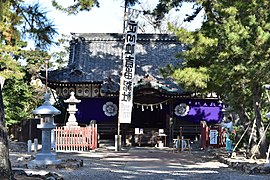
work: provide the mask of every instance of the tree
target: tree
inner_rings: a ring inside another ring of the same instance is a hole
[[[95,6],[99,7],[99,2],[95,0],[76,0],[70,5],[66,7],[65,7],[57,2],[56,0],[52,0],[52,5],[58,10],[68,14],[69,15],[75,15],[79,13],[81,11],[89,11]]]
[[[179,11],[183,4],[184,3],[194,3],[193,10],[195,11],[190,14],[186,15],[186,17],[184,21],[192,21],[199,13],[202,9],[202,7],[199,3],[195,3],[198,1],[196,0],[176,0],[172,1],[168,0],[159,0],[159,1],[154,10],[150,11],[147,11],[144,13],[152,15],[155,19],[155,22],[156,26],[160,26],[162,23],[162,21],[169,12],[173,9],[174,9],[177,11]]]
[[[0,41],[1,39],[0,48],[0,75],[2,79],[6,79],[7,88],[11,83],[15,83],[16,87],[13,91],[19,91],[24,98],[24,100],[20,99],[20,102],[16,102],[22,106],[18,106],[19,110],[25,108],[29,104],[21,102],[27,99],[32,99],[33,95],[29,89],[29,79],[31,79],[35,73],[33,66],[38,67],[38,63],[45,57],[41,50],[46,50],[54,43],[54,35],[57,34],[53,22],[48,19],[44,10],[42,10],[38,3],[29,5],[22,0],[0,0]],[[3,101],[2,96],[2,87],[0,90],[0,159],[1,157],[0,166],[0,175],[1,179],[13,179],[13,176],[9,159],[8,141]],[[37,49],[40,56],[36,57],[33,56],[33,52],[38,52],[36,51],[26,51],[22,49],[27,45],[25,38],[30,38],[34,40]],[[79,0],[72,1],[79,10],[87,10],[91,4],[99,3],[94,0],[83,1]],[[26,59],[29,65],[25,68],[21,67],[19,60]],[[7,119],[15,115],[11,113],[7,113]],[[12,91],[7,91],[5,95],[12,94]],[[23,113],[19,115],[26,116]],[[32,70],[31,73],[27,70]],[[11,96],[7,97],[11,99]],[[11,104],[13,101],[9,101]],[[14,117],[10,118],[14,120]]]
[[[10,10],[11,2],[5,1],[0,3],[0,33],[1,42],[0,47],[0,70],[1,79],[5,79],[11,77],[22,77],[23,75],[19,70],[18,63],[14,60],[12,56],[16,55],[18,51],[18,45],[21,42],[14,40],[19,38],[19,32],[13,27],[18,23],[20,19],[15,16],[17,18],[12,18],[15,13]],[[4,107],[2,97],[2,87],[0,90],[0,155],[2,160],[0,164],[0,176],[4,179],[12,179],[13,175],[11,169],[11,165],[9,159],[8,139],[4,113]],[[10,20],[13,19],[13,21]]]
[[[267,148],[266,139],[264,133],[264,126],[263,122],[267,120],[262,115],[266,107],[265,100],[263,96],[263,85],[269,82],[269,71],[270,63],[269,59],[270,47],[270,33],[269,29],[270,25],[270,16],[269,12],[270,4],[267,0],[254,0],[244,1],[240,0],[230,1],[214,1],[204,0],[200,1],[196,1],[196,6],[195,13],[186,20],[191,20],[202,8],[205,12],[204,22],[201,29],[194,32],[189,32],[182,28],[178,29],[171,26],[171,30],[173,30],[179,38],[181,42],[186,44],[186,50],[180,54],[185,60],[184,65],[171,71],[171,75],[177,79],[181,84],[188,85],[185,81],[187,73],[195,75],[199,72],[204,74],[201,79],[195,79],[192,84],[196,86],[187,86],[194,90],[199,88],[201,91],[210,92],[215,91],[225,103],[238,113],[243,124],[247,123],[255,119],[259,136],[262,140],[260,148],[260,153],[261,157],[265,157]],[[198,84],[205,84],[208,86],[198,86]],[[201,71],[202,67],[205,70]]]
[[[167,34],[172,33],[168,28],[168,23],[174,24],[175,27],[179,27],[183,26],[183,18],[180,13],[180,15],[176,14],[174,10],[173,9],[163,16],[158,25],[157,25],[156,21],[156,17],[152,15],[151,11],[155,8],[155,5],[149,3],[151,2],[148,1],[143,2],[139,3],[139,7],[140,11],[142,11],[139,21],[139,27],[142,32],[146,32],[148,33],[150,32]]]
[[[2,90],[0,87],[0,156],[1,160],[0,167],[0,175],[4,180],[7,179],[12,179],[13,177],[12,171],[11,168],[11,164],[9,158],[8,140],[7,133],[8,135],[7,130],[5,126],[4,113],[4,107],[2,99]]]

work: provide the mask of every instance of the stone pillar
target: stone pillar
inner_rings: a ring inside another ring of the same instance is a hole
[[[121,151],[121,135],[115,135],[115,151]]]
[[[51,130],[49,127],[48,129],[44,128],[39,128],[42,129],[42,153],[50,153],[51,151]]]
[[[34,152],[37,153],[38,149],[38,139],[36,137],[34,140]]]

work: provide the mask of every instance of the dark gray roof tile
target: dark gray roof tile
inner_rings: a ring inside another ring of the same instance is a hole
[[[68,66],[64,69],[49,72],[49,81],[79,83],[103,82],[103,89],[108,90],[109,86],[111,91],[119,91],[120,73],[122,62],[121,56],[123,45],[123,35],[115,33],[83,33],[81,34],[74,34],[73,39],[70,43],[71,48]],[[142,79],[149,74],[153,76],[156,80],[162,84],[166,84],[171,91],[178,90],[182,92],[180,87],[170,78],[164,80],[159,71],[161,67],[164,67],[168,64],[177,65],[183,62],[175,57],[175,56],[184,49],[178,41],[176,37],[168,34],[138,34],[136,48],[136,70],[135,72],[138,79]]]

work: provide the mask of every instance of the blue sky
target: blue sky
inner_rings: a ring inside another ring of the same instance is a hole
[[[69,16],[66,14],[56,10],[51,4],[51,0],[25,0],[26,3],[39,2],[42,8],[46,11],[48,16],[54,23],[59,34],[59,36],[55,36],[55,41],[60,38],[62,34],[66,35],[70,35],[71,31],[73,33],[123,33],[123,28],[124,0],[99,0],[100,4],[100,8],[94,7],[91,11],[87,12],[81,12],[76,15],[71,15]],[[189,14],[193,5],[185,3],[180,11],[176,12],[176,16],[178,16],[181,23],[186,15],[184,14]],[[202,13],[191,23],[182,24],[184,27],[190,30],[198,29],[201,25],[202,17]],[[148,3],[142,5],[153,8],[158,2],[158,0],[140,0]],[[61,50],[64,48],[60,46],[52,46],[50,49],[50,53]],[[68,6],[67,2],[73,2],[73,0],[57,0],[60,4]],[[34,42],[30,40],[28,42],[28,48],[34,48]],[[138,5],[132,8],[140,9],[142,8]],[[154,33],[152,32],[145,31],[149,33]],[[178,14],[181,12],[183,14]],[[171,15],[174,16],[174,14]],[[140,26],[140,20],[139,23]]]
[[[49,17],[54,21],[58,30],[59,34],[70,34],[70,32],[83,33],[94,33],[98,32],[103,33],[121,33],[123,30],[123,10],[124,0],[99,0],[100,4],[100,8],[94,8],[88,12],[80,12],[77,16],[71,15],[69,16],[54,9],[51,5],[51,0],[39,0],[40,3],[45,9],[48,13]],[[185,24],[185,27],[191,30],[193,30],[200,27],[201,18],[197,18],[192,24]],[[181,11],[183,19],[185,14],[189,13],[192,6],[191,4],[185,4]],[[62,4],[66,4],[69,2],[73,2],[73,0],[58,0],[58,2]],[[159,0],[152,0],[147,2],[153,7]],[[34,2],[37,0],[24,0],[27,2]],[[134,8],[140,9],[140,7],[138,6]]]

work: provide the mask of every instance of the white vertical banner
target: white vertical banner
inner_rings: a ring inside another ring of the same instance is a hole
[[[122,123],[131,123],[131,118],[133,103],[133,81],[135,73],[135,57],[136,53],[135,48],[137,37],[138,22],[136,20],[138,16],[138,13],[133,10],[128,9],[128,19],[126,24],[125,35],[125,42],[123,50],[123,59],[122,72],[120,81],[119,102],[119,122]]]

